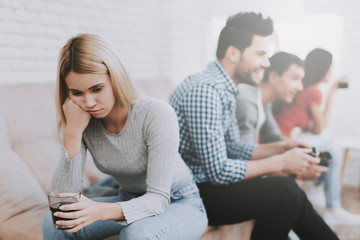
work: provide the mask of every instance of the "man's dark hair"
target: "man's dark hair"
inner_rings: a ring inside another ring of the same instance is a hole
[[[252,41],[254,35],[264,36],[268,36],[272,34],[273,30],[273,22],[271,18],[263,18],[261,13],[257,14],[253,12],[247,12],[243,13],[241,12],[229,17],[227,20],[226,26],[223,28],[220,34],[218,44],[216,55],[218,59],[222,59],[225,55],[226,51],[229,46],[233,46],[237,48],[242,51],[247,47],[251,45]]]
[[[332,63],[332,54],[329,52],[325,50],[320,48],[315,48],[317,49],[312,50],[306,57],[304,61],[305,63],[304,67],[305,71],[305,76],[303,82],[304,88],[306,88],[312,85],[316,84],[322,80],[328,71]]]
[[[296,55],[284,52],[277,52],[269,59],[270,65],[270,67],[265,69],[264,77],[262,81],[266,83],[269,79],[269,76],[270,72],[274,72],[279,76],[280,76],[293,64],[295,64],[302,67],[304,66],[304,62],[297,56]]]

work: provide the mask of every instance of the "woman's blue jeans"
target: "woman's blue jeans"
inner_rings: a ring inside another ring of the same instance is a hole
[[[341,173],[343,158],[343,150],[333,144],[334,137],[330,131],[325,128],[320,135],[316,135],[309,133],[305,133],[301,134],[297,140],[302,141],[315,147],[320,150],[324,151],[328,151],[331,155],[331,160],[329,166],[329,171],[320,176],[320,178],[315,181],[315,184],[318,185],[324,182],[325,184],[326,206],[332,208],[341,206],[341,187],[340,183]]]
[[[173,184],[171,192],[171,201],[166,211],[162,214],[141,219],[126,226],[124,226],[113,220],[99,221],[87,226],[75,233],[66,233],[60,230],[54,229],[50,211],[45,217],[42,228],[43,232],[44,240],[77,239],[91,240],[102,239],[115,235],[119,235],[119,239],[129,239],[133,240],[155,239],[184,240],[199,239],[206,230],[208,222],[203,203],[200,197],[198,188],[193,180],[192,175],[190,175]],[[120,188],[118,196],[95,198],[92,200],[100,202],[115,202],[126,201],[136,197],[136,196],[121,189]]]

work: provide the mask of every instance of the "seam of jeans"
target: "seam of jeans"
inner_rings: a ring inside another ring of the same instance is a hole
[[[202,211],[199,209],[201,214],[197,217],[190,220],[178,222],[178,223],[168,225],[161,229],[156,233],[154,235],[156,240],[157,239],[161,239],[161,235],[162,236],[174,227],[174,226],[177,227],[183,225],[181,226],[188,224],[192,225],[194,222],[198,222],[199,220],[205,216],[206,219],[206,213]]]

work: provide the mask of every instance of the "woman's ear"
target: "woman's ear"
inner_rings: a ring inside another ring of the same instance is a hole
[[[230,45],[227,49],[225,55],[225,59],[226,57],[229,61],[234,63],[239,61],[241,56],[241,53],[239,49],[235,47]]]

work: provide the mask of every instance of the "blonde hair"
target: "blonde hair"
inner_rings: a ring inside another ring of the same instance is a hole
[[[77,73],[98,74],[109,74],[116,101],[121,107],[126,107],[132,104],[137,97],[138,94],[133,84],[130,80],[122,64],[116,55],[111,49],[107,43],[103,41],[100,37],[92,34],[80,34],[70,39],[61,50],[59,56],[57,73],[56,94],[57,119],[58,121],[58,133],[61,127],[65,125],[66,121],[62,107],[68,96],[68,89],[65,80],[66,77],[69,72],[73,71]]]

